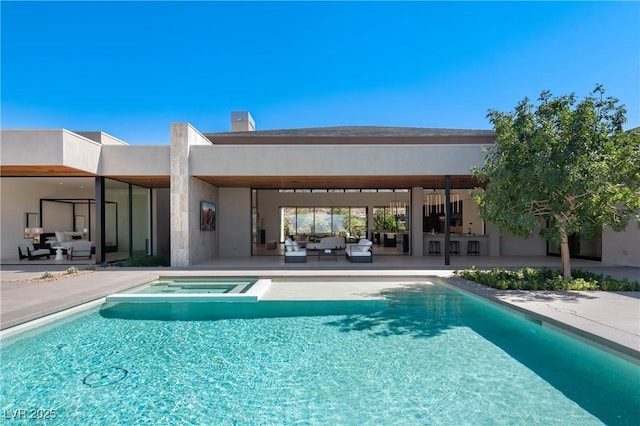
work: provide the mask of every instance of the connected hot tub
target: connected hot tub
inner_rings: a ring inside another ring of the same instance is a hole
[[[180,302],[241,301],[245,302],[258,301],[271,283],[270,279],[254,277],[161,277],[156,280],[120,293],[107,296],[106,302]]]

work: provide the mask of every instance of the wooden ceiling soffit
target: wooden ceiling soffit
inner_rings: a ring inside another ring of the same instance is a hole
[[[97,174],[81,170],[59,165],[30,165],[26,166],[4,165],[0,167],[0,175],[4,177],[93,177]]]
[[[431,188],[445,188],[445,177],[432,175],[422,176],[411,175],[405,176],[374,176],[196,176],[200,179],[218,187],[248,187],[260,189],[305,189],[309,188],[324,189],[378,189],[382,188],[389,189],[396,189],[416,187]],[[451,188],[456,189],[467,189],[481,186],[472,175],[456,175],[451,177]]]

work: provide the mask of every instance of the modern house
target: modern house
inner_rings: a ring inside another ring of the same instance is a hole
[[[444,241],[451,241],[461,255],[504,256],[534,256],[557,255],[558,250],[536,236],[526,240],[499,234],[491,224],[482,222],[467,190],[478,186],[469,170],[484,163],[483,148],[493,143],[493,131],[382,127],[340,127],[258,131],[249,112],[232,112],[230,133],[202,133],[187,123],[172,123],[170,146],[133,146],[104,133],[66,130],[2,130],[0,158],[1,212],[1,262],[18,262],[17,243],[25,238],[48,239],[67,231],[67,237],[91,240],[96,250],[92,260],[99,263],[125,259],[137,252],[152,254],[169,252],[172,266],[187,267],[218,257],[243,257],[281,254],[282,242],[290,233],[307,242],[327,235],[342,235],[348,241],[367,236],[381,255],[410,256],[444,256]],[[618,265],[640,265],[640,232],[633,222],[623,234],[604,228],[600,237],[590,241],[572,240],[572,255]]]

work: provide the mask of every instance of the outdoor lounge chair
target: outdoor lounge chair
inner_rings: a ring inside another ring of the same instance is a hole
[[[362,239],[356,244],[348,244],[345,250],[345,254],[348,260],[352,263],[372,263],[372,252],[371,250],[373,242],[367,239]]]
[[[73,260],[74,257],[84,257],[91,258],[92,254],[92,241],[75,241],[67,248],[67,256],[68,260]]]
[[[51,253],[49,249],[36,249],[33,244],[29,239],[25,241],[18,241],[18,247],[19,259],[22,260],[26,258],[29,260],[33,260],[41,258],[46,256],[47,259],[51,259],[50,258]]]
[[[296,242],[291,240],[288,237],[285,241],[285,248],[284,257],[285,263],[306,263],[307,259],[306,253],[306,249],[299,248]]]

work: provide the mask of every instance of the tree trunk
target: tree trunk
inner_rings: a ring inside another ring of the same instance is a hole
[[[559,231],[561,238],[560,249],[562,265],[563,273],[563,279],[567,280],[571,279],[570,254],[569,248],[568,237],[565,227],[561,224]]]

